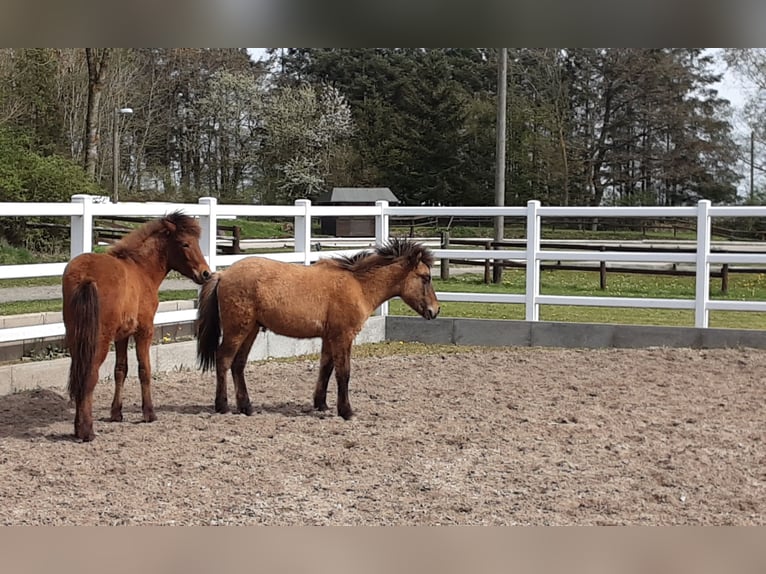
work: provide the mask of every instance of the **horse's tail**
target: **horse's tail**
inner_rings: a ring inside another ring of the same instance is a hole
[[[196,326],[198,366],[205,372],[214,369],[216,362],[216,352],[218,348],[221,334],[220,318],[218,296],[218,285],[222,274],[216,273],[202,286],[198,299],[198,312]]]
[[[71,362],[68,383],[69,397],[79,403],[85,395],[86,382],[93,367],[99,331],[99,304],[97,287],[93,280],[88,279],[77,286],[74,291],[71,300],[64,303],[69,306],[68,313],[70,319],[67,326],[66,340],[71,356]]]

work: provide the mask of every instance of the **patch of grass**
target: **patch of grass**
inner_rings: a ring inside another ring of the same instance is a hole
[[[162,302],[167,301],[190,300],[197,300],[198,291],[195,289],[189,289],[185,290],[179,290],[159,291],[159,300]]]
[[[628,274],[612,272],[607,274],[607,287],[604,291],[599,288],[599,275],[595,272],[587,272],[547,270],[541,274],[541,293],[549,295],[564,295],[653,298],[684,298],[693,299],[695,292],[695,277]],[[524,269],[504,270],[502,284],[483,284],[483,275],[473,274],[463,274],[454,276],[445,282],[434,276],[434,286],[437,291],[491,293],[524,293],[526,288],[526,278]],[[766,300],[766,274],[731,273],[729,277],[729,291],[726,295],[721,292],[719,279],[712,279],[710,283],[711,298],[725,300]]]
[[[292,220],[278,221],[250,220],[240,218],[232,220],[221,220],[219,225],[232,226],[239,226],[243,238],[261,239],[276,238],[292,238]]]
[[[560,306],[542,305],[540,309],[540,319],[544,321],[638,325],[677,326],[694,326],[694,313],[690,310],[572,306]],[[519,320],[525,320],[525,310],[522,305],[514,304],[443,302],[440,317],[450,317]],[[710,311],[710,327],[762,330],[766,329],[766,313],[756,312]],[[400,300],[391,301],[389,309],[390,315],[418,316]]]
[[[68,260],[68,254],[64,253],[36,252],[30,251],[24,248],[10,246],[5,240],[0,240],[0,265],[29,264],[55,262],[62,262]]]
[[[657,276],[613,273],[608,275],[607,290],[601,291],[598,286],[598,273],[562,271],[543,272],[541,283],[542,294],[650,298],[694,298],[694,277]],[[694,313],[690,310],[541,305],[540,319],[547,321],[675,326],[694,326]],[[491,293],[525,293],[525,275],[523,269],[504,272],[502,284],[484,284],[481,276],[470,274],[457,276],[446,281],[434,278],[434,286],[437,291]],[[525,316],[524,305],[514,304],[443,302],[441,317],[456,317],[523,320]],[[711,280],[711,298],[726,300],[766,300],[766,276],[759,274],[731,274],[728,295],[720,293],[720,280]],[[766,329],[766,313],[754,312],[712,311],[710,315],[710,326],[723,328]],[[399,299],[390,303],[390,313],[394,315],[417,315]]]
[[[52,276],[50,277],[38,277],[28,278],[6,279],[0,280],[0,288],[23,287],[48,286],[57,285],[61,284],[61,276]]]
[[[62,310],[62,299],[52,299],[50,300],[18,301],[12,302],[0,303],[0,316],[5,316],[32,313],[54,312]]]

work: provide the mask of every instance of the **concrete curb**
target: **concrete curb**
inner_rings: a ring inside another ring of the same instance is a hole
[[[477,319],[443,318],[427,322],[418,317],[376,316],[370,318],[355,340],[357,344],[393,340],[422,343],[488,346],[531,346],[573,348],[635,348],[658,347],[713,348],[742,347],[766,349],[766,332],[751,330],[597,324],[584,324]],[[65,390],[70,360],[62,359],[14,364],[0,367],[0,395],[38,388]],[[249,360],[305,355],[320,352],[321,339],[293,339],[266,332],[259,336],[249,356]],[[196,370],[196,340],[157,346],[152,347],[152,364],[154,373],[176,370]],[[114,356],[111,352],[100,371],[100,378],[107,380],[112,378]],[[138,368],[133,353],[129,357],[129,376],[135,376]]]
[[[45,352],[47,345],[63,348],[63,337],[57,336],[0,343],[0,361],[4,362],[20,360],[34,352]],[[4,316],[0,316],[0,329],[7,328],[59,323],[63,321],[62,312],[43,312]],[[155,339],[157,343],[164,338],[174,341],[178,338],[184,338],[193,336],[193,322],[172,324],[157,326],[155,330]],[[158,311],[166,312],[193,309],[197,306],[195,300],[178,300],[174,301],[160,302]]]
[[[0,395],[41,388],[63,391],[66,387],[70,358],[45,361],[37,361],[0,366]],[[259,335],[248,357],[251,361],[271,358],[297,356],[318,353],[321,349],[321,339],[296,339],[280,336],[268,331]],[[182,342],[153,346],[151,352],[152,368],[154,373],[178,370],[196,370],[196,340]],[[356,344],[379,342],[384,341],[385,329],[385,317],[376,316],[370,318],[355,339]],[[114,353],[111,352],[101,367],[99,376],[103,380],[111,380],[114,367]],[[137,364],[134,353],[129,352],[129,376],[136,376]]]
[[[531,346],[573,348],[635,348],[658,347],[712,348],[743,347],[766,349],[766,332],[754,330],[682,327],[547,322],[533,322],[510,320],[443,318],[428,322],[416,317],[388,316],[386,322],[386,340],[396,340],[434,344],[445,344],[491,346]]]

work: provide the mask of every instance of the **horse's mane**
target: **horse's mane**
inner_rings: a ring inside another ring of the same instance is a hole
[[[341,268],[346,269],[356,274],[364,273],[373,269],[391,264],[395,262],[405,260],[409,266],[415,266],[419,261],[430,267],[434,264],[434,256],[430,249],[420,243],[406,239],[392,238],[388,243],[371,251],[363,251],[351,256],[343,256],[325,260]]]
[[[191,235],[199,239],[201,233],[201,229],[196,219],[179,211],[175,211],[162,218],[150,221],[129,233],[113,245],[108,251],[111,255],[121,258],[140,257],[142,252],[147,246],[149,239],[155,237],[164,237],[176,236],[180,234]]]

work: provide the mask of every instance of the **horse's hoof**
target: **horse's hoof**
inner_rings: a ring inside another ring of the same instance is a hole
[[[345,420],[350,420],[353,416],[353,412],[350,407],[347,409],[339,409],[338,414]]]
[[[329,408],[326,402],[325,403],[317,404],[315,402],[314,408],[319,411],[325,411],[329,410]]]
[[[110,422],[123,422],[123,416],[121,412],[117,413],[112,413],[110,417]]]
[[[216,404],[215,407],[215,412],[219,414],[226,414],[230,412],[230,408],[229,408],[228,404]]]
[[[153,411],[149,413],[144,413],[143,418],[144,423],[149,423],[153,422],[157,420],[157,418],[154,412]]]
[[[95,434],[92,429],[88,431],[75,432],[75,438],[83,442],[89,442],[94,440]]]
[[[243,414],[247,416],[251,416],[253,414],[254,410],[251,403],[249,403],[243,406],[238,406],[238,410],[240,414]]]

